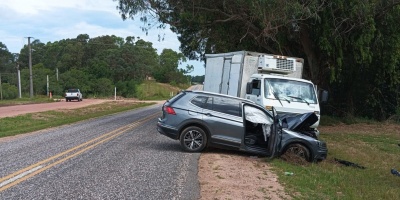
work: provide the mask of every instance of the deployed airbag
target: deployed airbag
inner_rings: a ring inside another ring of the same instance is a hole
[[[264,138],[266,142],[270,134],[271,130],[271,126],[273,123],[273,122],[272,118],[268,116],[261,110],[253,107],[247,106],[245,108],[245,116],[246,120],[250,121],[250,122],[258,124],[262,124]]]

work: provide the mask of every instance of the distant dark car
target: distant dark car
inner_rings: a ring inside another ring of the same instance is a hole
[[[194,152],[199,152],[208,146],[237,150],[273,157],[279,156],[289,151],[302,158],[310,162],[324,160],[327,155],[327,148],[326,143],[301,132],[306,129],[318,120],[317,116],[313,113],[302,114],[296,117],[284,118],[279,119],[274,108],[271,112],[249,100],[220,94],[201,91],[183,91],[166,102],[165,102],[162,108],[162,117],[158,119],[157,128],[158,132],[173,139],[178,140],[185,151]]]

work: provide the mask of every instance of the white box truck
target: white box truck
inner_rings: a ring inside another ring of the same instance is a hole
[[[206,54],[206,69],[203,90],[213,92],[249,99],[263,106],[270,111],[272,107],[275,107],[279,115],[288,117],[309,112],[314,112],[318,117],[318,121],[310,127],[310,131],[317,136],[319,135],[317,128],[319,124],[320,116],[320,108],[317,96],[317,89],[311,81],[302,79],[302,72],[304,60],[302,58],[290,57],[244,51],[233,52],[217,54]],[[324,91],[321,100],[326,101],[328,92]]]

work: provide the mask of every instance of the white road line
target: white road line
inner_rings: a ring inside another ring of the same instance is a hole
[[[25,176],[34,172],[43,167],[44,166],[39,165],[41,166],[38,166],[30,170],[24,172],[14,177],[2,182],[1,184],[0,182],[0,188],[13,182]]]

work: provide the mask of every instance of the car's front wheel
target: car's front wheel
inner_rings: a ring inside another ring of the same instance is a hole
[[[311,157],[310,152],[307,147],[301,144],[290,144],[287,148],[285,152],[282,157],[284,158],[282,159],[293,162],[297,162],[301,163],[305,161],[310,162],[311,162]]]
[[[180,139],[180,141],[181,145],[185,151],[192,152],[199,152],[203,150],[206,147],[207,143],[207,136],[203,129],[200,128],[195,126],[191,126],[186,128],[181,132]]]

